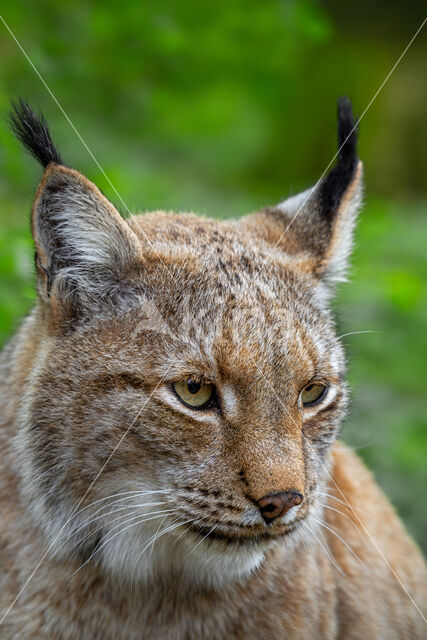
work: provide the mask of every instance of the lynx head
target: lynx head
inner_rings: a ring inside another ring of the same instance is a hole
[[[253,570],[278,543],[292,556],[298,542],[314,524],[313,516],[319,508],[319,492],[328,475],[329,452],[346,407],[345,362],[328,305],[334,282],[344,277],[361,190],[361,165],[356,154],[356,135],[350,103],[344,98],[338,107],[338,160],[336,166],[313,188],[274,207],[235,221],[216,221],[189,214],[150,213],[124,220],[98,189],[81,174],[64,165],[50,138],[46,123],[23,102],[15,105],[11,123],[17,136],[45,167],[32,210],[32,228],[36,252],[38,302],[24,329],[31,338],[31,356],[20,401],[17,441],[22,491],[37,522],[55,544],[56,552],[89,563],[98,563],[102,570],[135,582],[173,573],[192,583],[223,583]]]

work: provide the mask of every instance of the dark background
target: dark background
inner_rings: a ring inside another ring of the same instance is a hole
[[[62,4],[48,1],[7,3],[2,15],[126,203],[122,204],[4,26],[0,23],[0,113],[5,114],[11,98],[21,94],[44,111],[65,161],[95,181],[122,212],[162,208],[194,211],[220,217],[236,216],[279,201],[317,181],[336,152],[336,98],[343,94],[351,96],[356,114],[361,115],[424,19],[421,2],[390,2],[238,1],[160,0]],[[426,386],[427,254],[427,89],[426,80],[427,24],[362,119],[360,130],[360,155],[365,165],[366,187],[365,205],[358,228],[350,283],[340,287],[336,305],[340,333],[372,331],[343,338],[349,355],[353,402],[342,436],[365,459],[416,539],[427,548],[426,470],[427,436]],[[28,213],[41,171],[10,135],[4,117],[0,122],[0,342],[8,339],[32,304],[34,279]]]

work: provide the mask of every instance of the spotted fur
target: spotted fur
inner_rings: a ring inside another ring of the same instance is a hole
[[[347,405],[345,359],[328,305],[334,281],[344,276],[361,190],[361,165],[356,156],[356,133],[349,103],[343,100],[339,108],[339,152],[337,165],[312,191],[237,221],[215,221],[193,215],[156,212],[124,220],[96,187],[76,171],[64,166],[45,126],[23,102],[15,108],[14,121],[19,138],[46,167],[34,201],[31,220],[36,250],[38,302],[1,358],[0,563],[0,638],[115,639],[300,639],[423,638],[425,623],[379,552],[377,545],[419,608],[425,607],[426,572],[421,556],[362,463],[336,439]],[[185,406],[173,391],[172,383],[190,378],[215,384],[219,402],[202,412]],[[257,501],[276,492],[294,492],[304,499],[270,523],[263,519]],[[314,379],[328,386],[326,397],[315,406],[302,408],[299,392]]]

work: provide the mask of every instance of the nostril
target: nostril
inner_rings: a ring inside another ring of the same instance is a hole
[[[272,512],[276,510],[276,505],[270,502],[262,509],[263,512],[268,513]]]
[[[278,493],[267,495],[260,499],[257,503],[260,509],[261,514],[266,522],[269,522],[287,513],[289,509],[302,503],[303,499],[302,495],[296,492],[278,492]]]

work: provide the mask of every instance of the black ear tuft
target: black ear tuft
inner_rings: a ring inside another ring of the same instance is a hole
[[[342,197],[353,178],[358,164],[357,147],[357,124],[354,120],[351,103],[347,97],[343,97],[338,100],[338,160],[337,164],[326,176],[323,180],[320,189],[322,208],[322,212],[325,217],[328,217],[335,212],[341,201]]]
[[[29,153],[45,167],[51,162],[63,165],[64,164],[52,141],[46,121],[42,114],[38,115],[32,110],[28,103],[21,99],[12,103],[12,109],[9,114],[10,125],[13,132]]]

